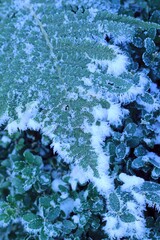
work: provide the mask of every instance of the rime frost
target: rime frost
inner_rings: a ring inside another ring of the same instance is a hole
[[[128,190],[132,190],[133,187],[137,186],[141,186],[141,185],[144,181],[144,179],[139,177],[134,176],[130,176],[124,173],[121,173],[119,176],[119,177],[122,182],[124,182],[124,183],[121,187],[123,191]]]
[[[33,103],[29,103],[26,107],[26,111],[22,111],[21,106],[17,107],[16,110],[18,116],[18,120],[11,121],[7,126],[7,131],[8,129],[9,134],[16,132],[18,129],[23,131],[27,129],[28,128],[34,129],[35,130],[39,130],[40,126],[40,124],[33,120],[37,113],[37,102],[31,102]]]
[[[122,74],[122,73],[127,71],[126,68],[126,67],[128,64],[128,59],[125,55],[119,54],[118,54],[116,58],[114,60],[110,61],[108,61],[108,66],[107,73],[109,74],[113,74],[114,76],[118,76]]]

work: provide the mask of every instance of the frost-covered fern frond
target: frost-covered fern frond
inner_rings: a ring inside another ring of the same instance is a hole
[[[7,128],[10,133],[28,128],[41,131],[52,139],[54,149],[65,161],[76,165],[72,172],[81,171],[81,166],[86,172],[86,176],[99,186],[99,190],[103,192],[113,187],[107,173],[109,165],[109,158],[103,151],[103,140],[112,134],[112,126],[119,126],[123,118],[129,113],[121,104],[132,102],[148,88],[150,81],[143,73],[129,70],[130,57],[114,44],[132,42],[137,31],[145,31],[160,28],[157,23],[148,23],[128,17],[110,13],[108,11],[98,12],[94,8],[72,11],[68,7],[53,1],[20,1],[16,0],[0,3],[0,26],[1,30],[0,41],[1,46],[0,67],[0,123],[8,122]],[[110,35],[113,39],[113,44],[108,44],[105,39]]]

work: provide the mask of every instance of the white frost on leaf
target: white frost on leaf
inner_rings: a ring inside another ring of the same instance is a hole
[[[108,123],[104,121],[101,121],[100,125],[93,124],[91,127],[90,132],[92,133],[91,142],[92,147],[93,147],[98,154],[101,154],[103,150],[101,149],[103,148],[101,148],[104,143],[104,141],[107,135],[109,137],[111,134],[111,129]]]
[[[148,152],[147,155],[149,158],[154,160],[155,162],[155,164],[156,162],[158,166],[160,163],[160,157],[156,154],[153,152]]]
[[[145,196],[140,193],[138,193],[134,191],[132,191],[132,196],[133,194],[134,198],[138,204],[140,212],[141,211],[145,210]]]
[[[2,138],[0,140],[1,141],[4,143],[10,143],[11,141],[12,140],[8,137],[4,135],[3,137],[2,135]]]
[[[0,126],[4,124],[6,121],[7,123],[7,121],[9,118],[7,112],[6,112],[1,116],[0,117]]]
[[[70,216],[68,215],[73,211],[74,205],[74,200],[72,198],[69,198],[65,199],[62,203],[61,201],[60,208],[64,213],[65,211],[66,216]]]
[[[85,86],[92,86],[93,83],[92,82],[91,78],[89,78],[83,77],[82,80],[83,81]]]
[[[123,32],[122,30],[122,33],[115,37],[114,39],[114,43],[115,45],[120,44],[128,43],[132,41],[132,40],[131,36],[130,38],[128,34],[126,38],[126,36]]]
[[[159,93],[159,88],[158,90],[157,84],[152,82],[151,84],[150,82],[150,87],[151,93]]]
[[[155,144],[160,144],[160,134],[156,136],[155,140]]]
[[[78,215],[74,215],[73,217],[72,215],[73,222],[77,224],[78,224],[80,220],[80,216]]]
[[[125,191],[129,191],[127,190],[131,191],[133,187],[138,186],[136,187],[140,187],[144,182],[144,179],[136,176],[131,176],[124,173],[122,173],[119,175],[119,179],[124,183],[121,187],[122,190]]]
[[[49,146],[53,147],[54,153],[58,153],[61,157],[66,163],[70,163],[72,162],[72,158],[70,157],[68,157],[68,153],[67,149],[68,151],[70,147],[70,144],[68,143],[63,143],[62,145],[62,143],[55,140],[56,138],[54,135],[53,139],[50,140],[52,140],[52,144]],[[47,136],[49,136],[48,134]]]
[[[55,193],[56,192],[60,191],[59,187],[60,185],[65,186],[66,185],[64,181],[63,181],[59,178],[57,178],[53,180],[52,183],[52,189]]]
[[[81,185],[86,183],[88,181],[88,177],[87,176],[84,172],[84,171],[80,166],[76,165],[75,165],[73,166],[72,166],[69,182],[71,184],[72,190],[74,190],[75,192],[78,183],[82,184]]]
[[[111,108],[107,109],[107,119],[110,124],[113,125],[117,126],[121,124],[122,120],[124,117],[125,116],[130,113],[129,112],[127,109],[123,109],[120,104],[116,104],[110,103],[110,107]]]
[[[131,237],[136,236],[137,239],[140,240],[145,236],[146,229],[145,228],[145,220],[141,217],[136,216],[136,220],[133,222],[128,223],[124,222],[123,223],[117,215],[117,217],[113,216],[108,216],[107,213],[104,219],[106,221],[106,225],[103,228],[104,231],[109,235],[109,239],[115,239],[119,240],[124,237]]]
[[[96,105],[98,106],[93,107],[93,112],[92,112],[95,119],[95,121],[100,120],[106,120],[107,118],[107,109],[104,108],[103,109],[101,105]]]
[[[22,111],[21,106],[17,107],[16,110],[18,117],[18,119],[13,121],[11,120],[6,127],[7,131],[8,129],[9,134],[11,134],[17,131],[17,130],[21,130],[25,131],[30,125],[30,129],[31,128],[35,130],[39,130],[41,126],[34,120],[33,120],[34,118],[37,114],[38,110],[37,108],[38,102],[35,101],[35,102],[30,103],[26,105],[26,110],[24,111]],[[29,126],[28,125],[29,123]]]
[[[24,48],[25,53],[30,55],[31,53],[32,55],[32,51],[34,50],[34,48],[33,44],[27,43],[25,43],[25,50]]]
[[[56,0],[55,3],[56,8],[61,8],[62,6],[62,0]]]
[[[129,60],[127,56],[123,53],[122,52],[118,47],[112,45],[108,45],[109,48],[113,49],[113,50],[117,56],[111,60],[93,59],[91,59],[91,61],[88,65],[87,63],[88,70],[92,73],[96,72],[100,72],[99,66],[100,67],[104,70],[105,69],[107,69],[106,73],[109,74],[113,75],[113,76],[117,77],[123,73],[127,71],[127,65],[129,64]],[[102,45],[104,44],[102,43],[101,43]]]
[[[122,54],[118,54],[115,59],[111,60],[112,61],[107,61],[108,68],[107,71],[108,74],[111,74],[117,77],[118,76],[122,74],[122,73],[127,71],[126,67],[127,67],[128,63],[128,59],[127,56],[126,56]]]
[[[31,129],[35,131],[37,131],[41,128],[41,124],[36,121],[33,119],[29,119],[28,124],[27,125],[29,129]]]
[[[136,100],[137,96],[140,95],[144,94],[146,85],[148,84],[149,80],[145,77],[143,72],[142,71],[139,75],[139,83],[135,85],[135,84],[132,85],[130,89],[126,92],[122,94],[121,93],[119,98],[121,103],[128,103]]]
[[[18,0],[14,0],[14,5],[17,10],[19,10],[23,8],[28,7],[30,4],[30,0],[22,0],[24,1]]]
[[[73,211],[73,207],[74,208],[78,209],[81,205],[81,203],[79,199],[77,199],[73,200],[72,198],[68,198],[66,199],[60,203],[60,209],[65,212],[65,213],[68,218],[69,214]]]
[[[129,213],[133,214],[137,219],[137,216],[143,217],[143,213],[145,210],[145,197],[143,196],[141,195],[143,194],[139,194],[140,198],[140,201],[138,203],[140,204],[138,204],[133,201],[128,201],[126,204],[126,206],[129,211]],[[143,198],[143,199],[142,201],[142,196]]]
[[[87,63],[88,70],[92,73],[93,73],[97,71],[97,64],[93,63],[89,63],[88,65]]]
[[[157,102],[153,99],[154,101],[154,103],[152,104],[147,103],[143,101],[139,96],[137,99],[137,103],[143,106],[148,113],[152,112],[153,111],[158,110],[160,107],[159,103]]]
[[[108,176],[109,164],[109,157],[104,153],[103,148],[105,138],[111,136],[112,131],[109,125],[106,121],[102,121],[98,124],[97,125],[96,120],[105,118],[106,116],[106,111],[100,106],[96,106],[93,110],[93,114],[96,122],[91,125],[84,121],[83,127],[85,132],[87,132],[91,134],[92,135],[91,140],[91,145],[93,148],[97,156],[97,170],[99,174],[100,177],[95,177],[93,171],[89,166],[88,169],[84,174],[88,180],[91,180],[97,188],[97,189],[101,194],[106,195],[113,187],[113,180]]]
[[[100,176],[99,178],[92,175],[88,173],[89,178],[95,186],[97,189],[97,191],[105,197],[107,196],[110,191],[113,191],[114,187],[113,179],[112,178],[108,176],[108,167],[110,158],[104,154],[101,154],[101,156],[99,156],[97,160],[98,160],[98,164],[97,169]]]
[[[89,21],[91,21],[92,22],[96,16],[98,11],[96,8],[91,8],[93,7],[89,8],[89,14],[90,12]]]

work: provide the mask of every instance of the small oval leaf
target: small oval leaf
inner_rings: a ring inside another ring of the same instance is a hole
[[[118,198],[117,193],[116,195],[113,191],[111,194],[110,192],[109,199],[109,205],[112,210],[116,212],[118,212],[120,209],[120,202]]]
[[[127,148],[125,144],[124,143],[120,143],[116,148],[116,154],[117,158],[123,159],[124,158],[125,158],[127,152]]]
[[[131,165],[133,167],[131,168],[137,169],[142,168],[145,164],[144,160],[143,162],[143,157],[139,157],[135,159],[134,159]]]
[[[135,222],[136,219],[135,216],[130,213],[124,213],[121,215],[120,216],[121,221],[128,223],[133,222]]]
[[[42,218],[37,216],[37,218],[29,222],[28,227],[28,228],[37,230],[42,228],[43,226],[43,219]]]

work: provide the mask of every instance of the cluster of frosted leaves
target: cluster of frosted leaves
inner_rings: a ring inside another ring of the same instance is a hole
[[[9,136],[6,131],[0,131],[0,226],[1,240],[8,239],[29,239],[42,240],[65,239],[72,239],[77,240],[84,239],[88,232],[96,234],[98,239],[99,231],[102,236],[105,236],[100,229],[102,216],[106,210],[104,198],[99,195],[96,189],[92,183],[80,185],[73,189],[71,185],[71,171],[66,163],[65,165],[58,156],[54,156],[51,149],[49,148],[50,140],[44,136],[41,138],[40,134],[28,130],[22,133],[18,132]]]
[[[133,187],[132,194],[130,189],[124,191],[121,187],[118,187],[115,192],[110,192],[108,199],[108,207],[110,211],[105,215],[109,218],[115,218],[117,222],[117,227],[116,224],[111,227],[113,232],[109,234],[113,237],[114,233],[117,229],[124,228],[126,232],[126,236],[131,236],[131,232],[133,231],[133,234],[137,239],[141,239],[142,236],[144,234],[143,231],[141,236],[139,235],[137,226],[143,228],[144,223],[146,220],[146,227],[153,231],[145,231],[145,239],[151,239],[155,236],[155,239],[159,239],[158,222],[159,218],[154,222],[153,217],[146,217],[146,219],[143,218],[143,213],[144,209],[143,204],[146,203],[151,207],[159,210],[160,198],[159,192],[160,188],[159,184],[152,182],[148,181],[144,181],[141,185],[137,187]],[[109,221],[107,227],[111,232]],[[123,222],[124,225],[118,224],[119,223]],[[121,237],[123,237],[123,232]]]
[[[107,65],[105,68],[100,65],[95,73],[90,72],[88,65],[95,60],[104,60],[111,61],[117,58],[117,52],[106,44],[102,43],[106,32],[112,32],[112,36],[115,38],[120,34],[125,36],[132,40],[137,28],[144,30],[151,28],[158,28],[159,24],[146,23],[142,21],[133,19],[104,12],[97,13],[95,17],[90,11],[79,11],[75,14],[70,10],[56,8],[52,1],[46,1],[44,4],[39,1],[32,1],[33,7],[36,14],[35,16],[29,6],[22,6],[19,1],[15,1],[17,5],[12,4],[12,1],[6,1],[0,4],[0,27],[2,30],[0,37],[1,54],[0,59],[0,115],[3,116],[6,112],[10,121],[21,119],[16,107],[20,107],[23,113],[31,104],[36,102],[37,114],[30,112],[31,117],[40,124],[41,129],[49,129],[48,135],[53,133],[53,143],[60,144],[62,152],[67,150],[67,158],[71,161],[79,161],[81,165],[85,168],[89,165],[96,174],[97,154],[91,144],[91,132],[85,133],[84,122],[86,122],[90,125],[97,124],[92,113],[93,107],[99,105],[106,109],[110,106],[108,99],[113,99],[116,94],[116,99],[126,93],[134,86],[139,84],[139,75],[128,72],[124,73],[117,77],[107,73]],[[89,79],[92,85],[86,85],[84,79]]]

